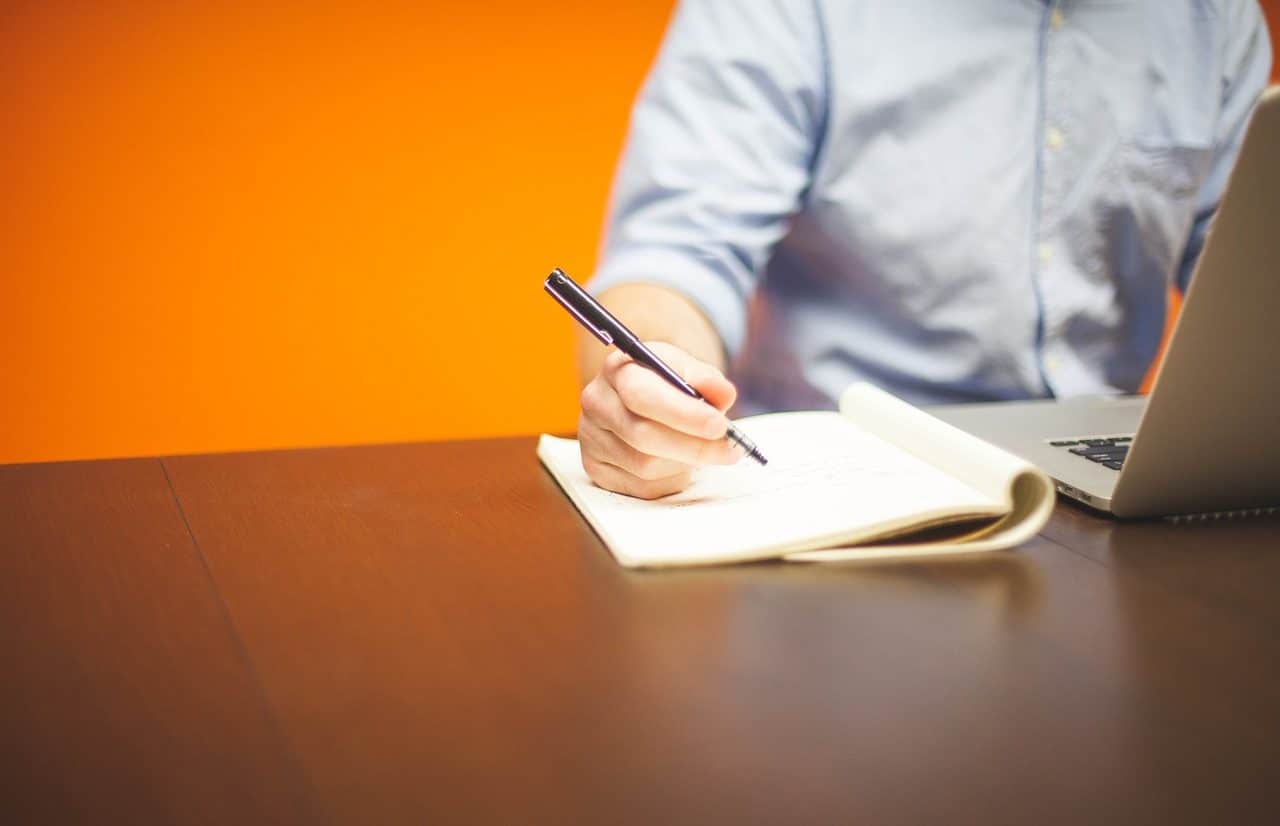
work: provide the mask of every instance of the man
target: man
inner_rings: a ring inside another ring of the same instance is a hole
[[[1185,288],[1272,61],[1265,25],[1255,0],[805,0],[689,0],[681,4],[634,111],[629,142],[616,179],[605,250],[590,289],[717,408],[690,400],[638,365],[584,337],[579,356],[584,386],[579,430],[585,470],[602,487],[650,499],[682,489],[697,465],[735,462],[741,454],[722,439],[730,405],[740,412],[827,406],[854,380],[868,380],[912,402],[991,400],[1135,391],[1159,346],[1170,284]]]

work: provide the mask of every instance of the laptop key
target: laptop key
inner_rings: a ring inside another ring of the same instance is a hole
[[[1131,435],[1118,437],[1102,437],[1073,440],[1058,440],[1050,443],[1053,445],[1066,448],[1071,453],[1113,470],[1120,470],[1127,455],[1132,439]]]
[[[1125,449],[1121,446],[1111,445],[1100,445],[1096,446],[1081,446],[1068,449],[1072,454],[1088,457],[1119,452]]]

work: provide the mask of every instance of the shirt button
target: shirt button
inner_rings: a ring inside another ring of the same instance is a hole
[[[1054,7],[1051,12],[1050,18],[1050,22],[1052,29],[1057,30],[1061,29],[1064,23],[1064,16],[1062,10],[1058,7]]]
[[[1052,127],[1047,131],[1046,140],[1047,144],[1050,149],[1057,150],[1063,145],[1064,139],[1063,133],[1057,127]]]
[[[1040,243],[1037,247],[1037,254],[1041,263],[1046,265],[1050,263],[1052,259],[1052,249],[1048,243]]]
[[[1051,354],[1046,357],[1045,362],[1047,368],[1052,371],[1057,371],[1061,363],[1060,357]]]

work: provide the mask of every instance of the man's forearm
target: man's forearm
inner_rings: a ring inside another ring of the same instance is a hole
[[[637,283],[619,285],[603,292],[597,299],[643,340],[665,341],[722,370],[727,366],[723,343],[708,319],[690,300],[677,292],[657,285]],[[580,383],[585,385],[597,374],[608,352],[597,339],[579,327],[578,360]]]

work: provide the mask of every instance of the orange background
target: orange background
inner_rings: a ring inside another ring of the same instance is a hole
[[[556,264],[585,277],[592,268],[607,189],[633,97],[658,43],[673,0],[625,2],[335,3],[282,4],[31,0],[0,7],[0,280],[0,462],[461,437],[572,429],[576,399],[569,323],[540,291],[540,279]]]

